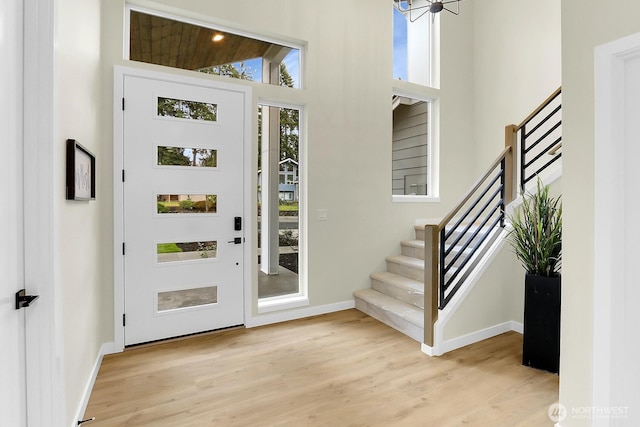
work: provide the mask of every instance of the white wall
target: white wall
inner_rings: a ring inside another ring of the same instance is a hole
[[[574,407],[591,407],[593,400],[592,390],[593,314],[593,259],[598,250],[594,247],[592,231],[596,225],[593,217],[594,199],[593,191],[594,183],[594,47],[640,31],[640,4],[635,0],[620,0],[610,7],[602,8],[597,0],[563,0],[562,5],[563,141],[564,240],[562,329],[561,333],[560,400],[569,410]],[[588,418],[570,418],[562,422],[562,427],[589,426],[592,420]]]
[[[475,171],[475,149],[472,144],[474,132],[473,125],[473,104],[470,100],[473,89],[473,74],[468,71],[473,69],[473,28],[474,6],[473,2],[464,2],[460,15],[456,16],[449,13],[440,13],[440,36],[439,52],[440,68],[439,72],[440,92],[439,130],[440,146],[440,170],[441,196],[443,203],[448,209],[455,205],[478,177]]]
[[[471,2],[474,10],[473,34],[474,58],[472,72],[474,80],[473,95],[470,99],[474,106],[474,130],[473,143],[476,148],[477,173],[482,173],[488,163],[495,159],[504,147],[504,126],[510,124],[518,124],[555,90],[561,86],[561,53],[560,2],[555,0],[520,1],[505,0],[476,0],[464,3],[465,10]]]
[[[59,246],[58,250],[60,263],[59,269],[62,286],[62,299],[67,426],[72,423],[102,344],[112,340],[107,307],[111,307],[107,291],[112,285],[108,280],[109,275],[104,266],[104,244],[103,225],[107,220],[103,215],[104,210],[112,205],[103,192],[104,181],[102,159],[110,147],[101,136],[101,115],[103,103],[100,93],[102,75],[100,67],[101,44],[100,33],[100,0],[86,0],[81,2],[69,0],[60,0],[58,12],[57,86],[58,94],[58,133],[54,150],[57,157],[56,180],[61,183],[54,197],[59,220],[57,228]],[[67,138],[75,139],[95,155],[97,164],[97,200],[88,202],[65,201],[65,142]]]
[[[524,307],[524,280],[525,272],[518,262],[509,244],[505,243],[498,251],[497,255],[478,280],[478,282],[473,288],[444,328],[443,337],[445,341],[450,340],[510,322],[522,323]]]

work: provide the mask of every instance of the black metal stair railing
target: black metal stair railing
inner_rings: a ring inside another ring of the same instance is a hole
[[[507,156],[511,155],[511,148],[507,147],[499,157],[450,214],[442,220],[438,226],[439,232],[439,309],[443,309],[455,294],[463,283],[465,275],[476,254],[482,247],[484,242],[489,239],[497,228],[503,228],[505,224],[506,178],[506,166]]]
[[[562,123],[561,92],[560,87],[520,124],[507,126],[505,132],[505,149],[455,207],[439,224],[425,225],[425,344],[434,345],[433,326],[438,316],[438,310],[444,309],[460,288],[482,255],[478,252],[484,249],[505,225],[505,207],[515,199],[517,184],[523,192],[527,183],[561,158],[562,137],[561,132]]]
[[[520,188],[524,189],[527,183],[538,176],[551,165],[560,159],[562,153],[560,149],[562,144],[562,129],[561,88],[559,88],[525,119],[516,129],[518,133],[520,144]]]

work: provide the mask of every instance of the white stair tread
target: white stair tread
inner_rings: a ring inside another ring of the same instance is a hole
[[[377,307],[386,313],[390,313],[412,324],[422,328],[424,324],[424,311],[412,305],[400,301],[394,298],[390,297],[370,288],[354,292],[354,296],[366,302],[371,306]],[[386,323],[383,319],[377,319],[382,321]]]

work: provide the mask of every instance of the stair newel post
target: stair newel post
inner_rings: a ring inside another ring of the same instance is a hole
[[[505,179],[505,185],[504,190],[505,194],[504,203],[506,205],[516,199],[518,186],[517,179],[517,175],[515,166],[517,165],[517,126],[512,124],[505,127],[505,147],[509,147],[510,150],[505,157],[505,165],[504,169]]]
[[[434,325],[438,316],[438,306],[439,274],[438,266],[439,264],[439,229],[438,225],[425,225],[425,257],[424,280],[424,344],[433,347],[435,342],[434,337]]]

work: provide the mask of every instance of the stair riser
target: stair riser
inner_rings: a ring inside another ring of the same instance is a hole
[[[384,294],[422,309],[424,308],[424,292],[413,292],[408,289],[404,289],[375,279],[371,279],[371,287],[379,292]]]
[[[416,247],[402,244],[404,245],[401,245],[401,254],[407,256],[423,260],[425,259],[425,249],[420,247]]]
[[[420,281],[424,281],[424,270],[422,269],[416,268],[393,262],[387,261],[386,263],[387,267],[387,271],[393,273],[416,280]]]
[[[357,297],[355,299],[355,308],[363,312],[385,324],[393,328],[419,342],[422,342],[424,337],[424,330],[421,326],[411,323],[391,312],[369,303]]]

